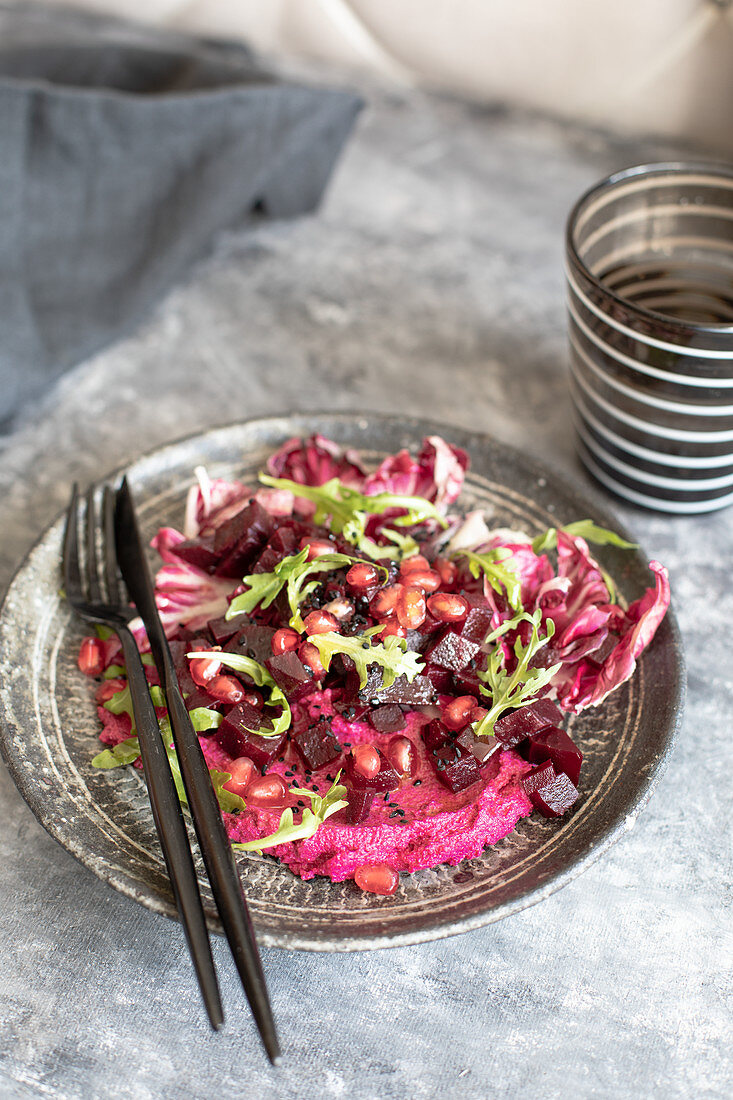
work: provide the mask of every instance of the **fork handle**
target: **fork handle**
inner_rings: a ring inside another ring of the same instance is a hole
[[[186,827],[164,744],[160,732],[145,672],[134,637],[127,628],[119,627],[118,633],[123,650],[145,777],[154,820],[199,985],[211,1025],[217,1031],[223,1023],[223,1011],[200,894]]]

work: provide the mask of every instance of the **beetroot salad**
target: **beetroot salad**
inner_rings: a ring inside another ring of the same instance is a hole
[[[233,848],[274,855],[304,879],[319,874],[385,895],[396,891],[400,874],[477,856],[533,811],[560,817],[577,799],[583,754],[562,726],[564,715],[598,704],[630,675],[670,604],[667,572],[658,562],[649,562],[651,587],[626,609],[616,601],[612,583],[591,555],[588,543],[630,545],[586,519],[531,535],[487,526],[481,512],[460,513],[457,506],[469,457],[437,436],[426,438],[417,456],[401,450],[369,473],[358,455],[319,435],[288,441],[271,457],[257,487],[210,478],[202,468],[188,496],[181,531],[164,526],[152,541],[163,562],[156,577],[156,597],[190,716],[200,739]],[[96,695],[105,749],[92,760],[99,769],[141,764],[126,678],[116,637],[103,631],[81,642],[79,668],[100,680]],[[141,624],[136,631],[179,795],[185,800],[163,697]]]

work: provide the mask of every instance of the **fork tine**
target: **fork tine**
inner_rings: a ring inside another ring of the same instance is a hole
[[[96,536],[97,522],[93,488],[90,486],[85,494],[86,500],[86,519],[85,523],[86,543],[86,571],[89,599],[92,603],[102,603],[102,596],[99,575]]]
[[[73,483],[70,503],[67,511],[63,542],[62,563],[64,578],[64,585],[69,599],[80,599],[82,595],[78,547],[78,483]]]
[[[102,506],[104,568],[108,597],[111,604],[120,604],[122,600],[121,587],[117,564],[115,549],[114,520],[115,494],[109,485],[104,486]]]

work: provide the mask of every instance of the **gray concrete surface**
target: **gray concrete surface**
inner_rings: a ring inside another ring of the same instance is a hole
[[[0,1097],[7,1098],[178,1100],[210,1096],[379,1100],[438,1097],[726,1097],[731,1095],[730,775],[732,510],[699,518],[669,518],[618,505],[617,511],[648,552],[668,565],[689,668],[689,699],[680,741],[657,793],[628,835],[584,876],[542,904],[492,927],[419,947],[341,957],[269,950],[263,956],[287,1056],[276,1073],[265,1063],[223,942],[214,946],[230,1017],[223,1033],[210,1034],[195,992],[179,927],[136,906],[95,879],[42,831],[0,766]],[[0,580],[5,585],[30,544],[65,504],[71,480],[89,481],[154,446],[218,422],[292,409],[336,408],[407,411],[486,431],[576,473],[567,397],[561,239],[566,211],[581,190],[611,169],[673,152],[516,115],[419,95],[373,92],[318,217],[231,234],[132,338],[76,368],[15,426],[0,452]]]

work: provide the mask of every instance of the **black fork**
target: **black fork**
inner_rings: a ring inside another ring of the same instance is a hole
[[[201,992],[212,1028],[218,1029],[223,1021],[223,1011],[188,835],[136,642],[129,628],[129,622],[136,614],[123,595],[114,546],[114,494],[108,486],[103,490],[103,523],[99,530],[93,490],[88,490],[85,499],[83,533],[85,551],[80,560],[79,495],[75,484],[66,518],[62,563],[66,595],[74,611],[88,622],[107,625],[116,632],[120,640],[127,672],[145,777],[155,824]],[[97,545],[100,533],[103,564],[101,569]]]

